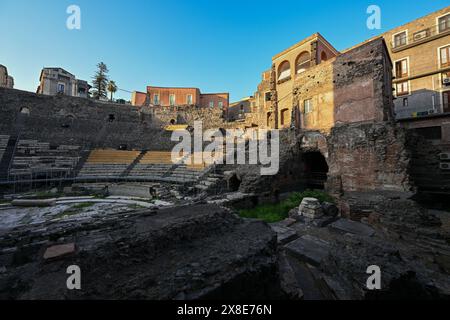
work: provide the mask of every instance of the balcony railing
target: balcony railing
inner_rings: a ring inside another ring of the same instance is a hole
[[[431,39],[450,34],[450,26],[442,30],[438,25],[435,25],[430,27],[416,32],[412,34],[405,38],[402,38],[406,41],[397,41],[399,42],[393,41],[391,43],[391,48],[394,50],[400,50],[403,48],[428,41]]]
[[[442,107],[438,104],[437,104],[433,106],[428,106],[406,107],[396,107],[395,110],[395,115],[397,120],[404,119],[417,118],[429,116],[439,114],[441,114]]]

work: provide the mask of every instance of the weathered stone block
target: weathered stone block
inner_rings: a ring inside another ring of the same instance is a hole
[[[43,256],[45,260],[57,258],[65,256],[71,254],[75,252],[75,244],[73,243],[69,243],[71,244],[57,245],[47,248]]]
[[[316,219],[321,217],[323,216],[323,212],[322,207],[320,203],[317,199],[313,198],[304,198],[301,203],[298,210],[299,215],[302,216],[312,219]]]

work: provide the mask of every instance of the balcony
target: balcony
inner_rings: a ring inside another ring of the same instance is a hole
[[[395,116],[397,120],[419,118],[432,116],[440,114],[442,114],[442,106],[440,105],[435,105],[433,106],[427,106],[405,107],[396,107],[395,110]]]
[[[445,29],[439,29],[439,25],[435,25],[428,28],[421,30],[409,35],[408,37],[400,39],[399,41],[391,41],[390,44],[391,48],[394,53],[413,47],[420,44],[440,38],[445,36],[450,35],[450,27],[446,27]]]

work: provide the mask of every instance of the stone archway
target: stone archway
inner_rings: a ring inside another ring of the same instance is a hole
[[[238,178],[237,174],[233,174],[228,180],[227,182],[228,186],[228,189],[233,192],[235,192],[239,191],[240,186],[242,181]]]
[[[325,158],[320,151],[310,151],[308,152],[304,152],[302,156],[304,167],[304,175],[307,188],[318,189],[324,189],[328,177],[329,167]]]
[[[327,138],[321,132],[306,132],[302,138],[300,147],[302,155],[303,171],[306,187],[314,189],[325,189],[330,169],[328,162],[329,156]]]

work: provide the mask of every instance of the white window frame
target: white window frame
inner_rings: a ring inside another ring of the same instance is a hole
[[[405,57],[395,60],[393,64],[394,64],[393,76],[396,77],[396,63],[405,60],[407,60],[407,77],[409,77],[411,76],[410,69],[410,56],[406,56],[408,57]]]
[[[409,34],[408,29],[404,29],[406,30],[403,30],[392,35],[392,40],[393,48],[395,49],[400,47],[407,46],[409,43]],[[404,33],[405,31],[406,33],[406,44],[401,46],[397,47],[395,41],[395,37],[400,34]]]
[[[438,64],[438,69],[441,69],[441,49],[447,47],[449,47],[450,46],[450,42],[449,44],[444,45],[437,48]],[[450,56],[446,58],[449,60],[450,62]]]
[[[223,101],[219,101],[218,103],[218,107],[221,108],[223,108],[224,104],[223,106]]]
[[[66,86],[65,83],[60,83],[60,81],[57,85],[57,93],[65,93]],[[59,89],[61,85],[63,89],[61,92]]]
[[[439,19],[448,15],[450,15],[450,12],[447,12],[447,13],[440,16],[436,17],[436,30],[437,34],[443,33],[441,31],[440,33],[439,26]]]
[[[208,103],[209,107],[210,108],[214,108],[214,101],[209,101],[209,105]]]
[[[160,97],[160,93],[154,93],[153,96],[153,104],[156,105],[160,105],[161,103]],[[155,97],[157,97],[157,101],[155,101]]]
[[[306,99],[303,101],[304,107],[304,114],[309,114],[313,112],[313,103],[312,99]],[[306,107],[306,102],[309,101],[308,106],[308,110]]]
[[[193,95],[191,94],[187,94],[186,97],[186,104],[188,105],[192,105],[193,103]],[[189,98],[190,96],[190,100]]]
[[[407,81],[403,81],[395,83],[395,87],[394,96],[397,98],[401,98],[406,97],[411,95],[411,81],[409,80]],[[403,83],[407,83],[408,85],[408,94],[404,94],[399,96],[398,93],[398,85]]]
[[[175,106],[176,104],[176,95],[174,94],[169,94],[169,105],[171,106]],[[173,103],[172,103],[171,99],[173,96]]]

